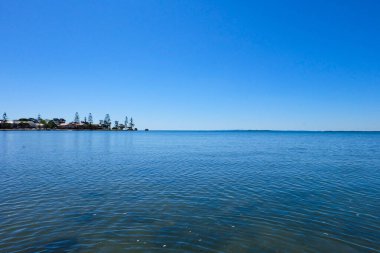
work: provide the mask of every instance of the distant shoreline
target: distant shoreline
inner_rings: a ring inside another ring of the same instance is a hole
[[[149,132],[206,132],[260,132],[279,133],[283,132],[290,133],[347,133],[380,133],[380,130],[324,130],[149,130]],[[98,132],[147,132],[143,130],[134,131],[128,130],[118,130],[96,129],[91,130],[87,129],[0,129],[0,131],[14,131],[18,132],[22,131],[43,132],[56,131],[60,132],[65,131],[77,131]]]
[[[96,131],[96,132],[100,131],[109,132],[135,132],[138,130],[116,130],[98,129],[91,129],[93,130],[87,129],[0,129],[0,131],[38,131],[36,132],[43,131],[87,131],[91,132]],[[141,130],[140,131],[141,133]]]

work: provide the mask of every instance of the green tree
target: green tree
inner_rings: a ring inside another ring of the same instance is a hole
[[[6,123],[8,118],[7,117],[6,111],[5,113],[4,111],[3,118],[3,122]]]
[[[47,123],[47,128],[49,129],[53,129],[57,128],[57,126],[55,122],[51,120]]]
[[[17,127],[18,128],[25,129],[30,128],[30,127],[29,123],[23,122],[22,122],[18,124]]]
[[[79,124],[80,123],[80,119],[79,114],[77,111],[75,114],[74,123]]]
[[[91,113],[89,113],[88,120],[89,124],[92,125],[93,123],[93,118]]]
[[[47,123],[46,120],[42,119],[40,120],[40,124],[42,124],[44,129],[48,128],[47,127]]]

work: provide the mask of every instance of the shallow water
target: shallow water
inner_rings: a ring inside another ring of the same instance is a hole
[[[247,252],[380,252],[380,133],[247,132],[74,132],[30,132],[0,132],[0,252]]]

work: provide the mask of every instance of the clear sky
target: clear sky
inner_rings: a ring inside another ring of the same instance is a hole
[[[7,112],[9,118],[36,117],[40,112],[43,118],[62,117],[72,121],[77,111],[82,118],[91,111],[96,122],[109,112],[112,120],[123,120],[125,115],[133,116],[139,128],[162,129],[239,129],[328,130],[380,130],[380,0],[253,1],[199,1],[195,0],[141,1],[76,1],[36,1],[0,0],[0,110]]]

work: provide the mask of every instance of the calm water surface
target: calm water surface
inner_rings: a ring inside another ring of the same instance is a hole
[[[0,132],[0,252],[247,252],[380,252],[380,133],[238,132],[152,132]]]

